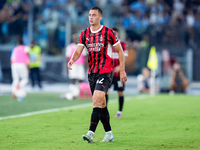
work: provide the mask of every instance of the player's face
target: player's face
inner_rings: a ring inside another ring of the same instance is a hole
[[[98,12],[98,10],[90,10],[89,13],[89,18],[88,16],[90,25],[95,25],[100,24],[100,19],[101,21],[102,17]]]

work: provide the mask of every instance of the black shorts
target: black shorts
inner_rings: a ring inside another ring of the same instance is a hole
[[[113,77],[113,79],[112,83],[114,86],[114,90],[117,91],[124,91],[125,87],[125,85],[121,83],[120,78],[121,77]]]
[[[90,86],[90,87],[92,94],[92,96],[95,90],[99,90],[104,92],[107,93],[107,92],[110,87],[112,83],[113,75],[112,71],[111,73],[98,74],[92,73],[94,74],[88,74],[88,79]]]

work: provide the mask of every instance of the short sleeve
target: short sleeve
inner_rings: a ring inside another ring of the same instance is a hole
[[[70,45],[68,45],[66,49],[66,57],[70,57],[71,53]]]
[[[112,46],[116,46],[119,42],[120,44],[120,41],[117,36],[115,32],[111,29],[109,33],[110,42]]]
[[[125,41],[124,43],[123,41],[121,44],[124,54],[125,57],[129,56],[128,55],[128,51],[126,45]]]
[[[84,33],[84,31],[82,31],[79,37],[79,40],[78,45],[82,45],[85,46]]]
[[[30,48],[29,46],[25,46],[24,50],[27,54],[28,52],[29,54]]]

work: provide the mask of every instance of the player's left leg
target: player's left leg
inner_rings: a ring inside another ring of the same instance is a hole
[[[105,74],[99,75],[96,83],[95,92],[94,94],[97,95],[99,95],[99,97],[95,103],[94,102],[94,107],[98,107],[99,104],[101,104],[101,110],[100,119],[102,123],[106,134],[101,142],[110,142],[114,141],[114,138],[111,129],[110,121],[110,117],[108,109],[107,110],[105,95],[110,87],[112,83],[113,76],[112,71],[111,73],[107,73]]]
[[[34,69],[36,69],[36,80],[38,83],[39,88],[42,89],[41,80],[40,72],[40,68],[38,67]]]

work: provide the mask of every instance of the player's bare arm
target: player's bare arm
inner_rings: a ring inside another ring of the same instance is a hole
[[[79,59],[78,58],[81,56],[82,50],[83,52],[84,46],[82,45],[78,45],[77,48],[73,54],[72,58],[71,59],[68,63],[68,67],[71,71],[72,69],[71,67],[75,61]]]
[[[114,46],[115,50],[118,52],[120,65],[120,80],[122,83],[123,85],[127,80],[127,78],[125,70],[125,61],[123,51],[121,45],[122,44],[118,44]]]
[[[117,72],[115,73],[120,72],[120,65],[119,65],[114,68],[114,72]],[[124,60],[126,63],[126,56],[124,56]]]

